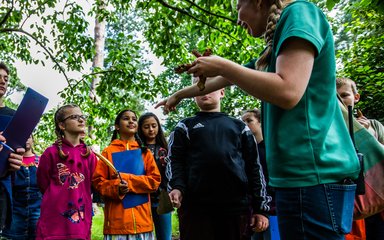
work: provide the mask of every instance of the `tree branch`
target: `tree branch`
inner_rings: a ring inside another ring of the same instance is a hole
[[[68,0],[66,0],[66,2],[65,3],[62,11],[63,21],[65,21],[65,12],[66,8],[68,5]]]
[[[208,26],[209,27],[216,30],[224,33],[235,40],[239,42],[240,42],[240,40],[234,37],[229,33],[224,31],[221,30],[223,29],[220,29],[202,20],[195,17],[186,11],[177,7],[169,5],[169,4],[162,0],[155,0],[165,7],[181,13],[188,16],[196,21]]]
[[[220,15],[215,13],[209,12],[211,11],[206,10],[198,5],[192,1],[188,0],[183,0],[191,4],[191,6],[193,6],[205,13],[206,13],[213,16],[227,20],[233,23],[233,24],[237,24],[237,21],[232,19],[225,16]]]
[[[26,21],[30,18],[32,14],[31,14],[27,16],[24,20],[20,26],[20,28],[23,28],[25,23],[26,23]]]
[[[53,55],[46,46],[45,46],[35,37],[31,34],[22,29],[2,28],[4,29],[0,29],[0,33],[13,32],[17,32],[22,33],[28,36],[34,40],[40,47],[42,47],[49,56],[53,62],[57,65],[60,71],[61,72],[62,72],[70,88],[72,93],[74,93],[73,89],[64,68],[62,67]]]
[[[153,0],[149,0],[148,2],[147,0],[147,3],[145,7],[143,8],[147,8],[148,6],[152,1]]]
[[[93,72],[89,74],[83,74],[83,77],[78,81],[76,83],[73,87],[76,87],[79,83],[83,82],[86,78],[87,77],[97,75],[111,73],[121,72],[122,71],[114,70],[102,70],[104,71],[94,72]],[[95,97],[95,101],[98,103],[101,103],[97,100],[96,96],[97,96],[96,94],[89,85],[87,85],[89,89],[91,94]],[[85,75],[87,76],[84,76]]]
[[[14,1],[12,0],[11,8],[9,10],[5,15],[4,17],[0,22],[0,26],[1,26],[6,23],[6,22],[8,19],[10,15],[13,10],[14,6]]]
[[[33,9],[29,9],[28,13],[29,11],[29,13],[26,17],[23,22],[20,26],[19,28],[23,28],[25,23],[26,23],[26,22],[32,15],[36,13],[37,10],[39,10],[39,5],[37,8]],[[41,3],[39,4],[42,6],[43,6],[51,0],[47,0]]]

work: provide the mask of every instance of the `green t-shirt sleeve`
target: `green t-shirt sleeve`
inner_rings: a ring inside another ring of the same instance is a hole
[[[317,56],[320,53],[323,46],[326,38],[329,33],[329,29],[330,27],[327,21],[325,16],[320,9],[313,4],[305,1],[296,1],[285,8],[278,23],[278,25],[275,34],[275,41],[277,40],[275,51],[276,57],[278,56],[280,49],[284,42],[286,40],[291,37],[296,37],[301,38],[308,41],[315,47]]]
[[[255,69],[255,65],[257,60],[257,58],[252,59],[250,62],[249,62],[243,65],[244,67],[252,69]]]

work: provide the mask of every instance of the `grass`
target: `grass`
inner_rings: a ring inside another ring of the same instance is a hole
[[[92,223],[92,232],[91,239],[94,240],[103,240],[103,231],[104,217],[103,210],[100,206],[98,211],[93,218]],[[176,211],[175,210],[172,214],[172,235],[173,239],[178,239],[179,237],[178,223],[178,219]]]
[[[174,211],[172,213],[172,235],[173,239],[178,239],[179,237],[179,223],[177,213],[178,212]]]
[[[99,211],[98,210],[92,220],[92,224],[91,237],[92,240],[103,240],[103,233],[104,215],[103,210],[100,206],[99,209],[98,207]]]

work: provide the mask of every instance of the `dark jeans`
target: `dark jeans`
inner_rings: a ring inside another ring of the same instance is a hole
[[[344,239],[344,235],[351,231],[356,184],[347,185],[343,184],[324,184],[309,187],[295,188],[276,188],[276,198],[277,214],[279,223],[280,239],[299,240],[325,240],[340,240]]]
[[[7,193],[4,187],[0,184],[0,232],[5,227],[7,215],[8,207],[8,198]]]
[[[246,240],[250,239],[250,233],[248,228],[249,224],[249,215],[218,215],[210,213],[209,210],[203,213],[201,212],[191,211],[190,209],[186,209],[180,208],[178,211],[179,222],[180,240],[221,240],[225,239],[236,240]]]
[[[10,228],[5,228],[2,233],[3,237],[14,240],[28,240],[35,239],[35,234],[37,221],[40,215],[41,193],[39,192],[24,192],[19,194],[14,192],[14,195],[12,221]]]

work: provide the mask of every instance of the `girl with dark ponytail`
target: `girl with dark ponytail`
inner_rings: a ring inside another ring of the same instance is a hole
[[[39,166],[37,169],[37,180],[40,190],[43,194],[43,199],[41,205],[41,214],[37,224],[36,239],[90,239],[92,215],[91,180],[97,163],[97,159],[90,149],[83,141],[86,129],[86,118],[79,107],[73,104],[69,104],[61,107],[57,110],[54,116],[55,126],[55,131],[57,138],[56,142],[45,150],[40,159]]]
[[[129,173],[119,172],[121,180],[113,170],[108,167],[103,161],[99,161],[93,179],[93,186],[104,198],[105,205],[104,214],[104,239],[108,240],[113,239],[154,239],[152,215],[151,212],[151,203],[149,199],[149,194],[156,191],[161,181],[161,177],[152,154],[147,149],[137,133],[138,128],[137,117],[136,113],[131,110],[124,110],[118,113],[114,123],[114,129],[110,145],[102,151],[102,155],[113,164],[113,154],[119,152],[141,149],[141,156],[144,166],[145,175],[137,175]],[[126,194],[146,194],[148,198],[147,202],[127,208],[125,208],[122,201]],[[132,159],[128,158],[122,161],[132,161]]]
[[[359,163],[342,116],[336,94],[336,69],[334,45],[332,30],[323,12],[312,3],[304,0],[237,0],[238,23],[254,37],[263,37],[266,42],[266,47],[259,58],[243,66],[218,56],[203,56],[196,59],[187,73],[207,78],[205,89],[201,91],[194,85],[180,90],[161,102],[157,106],[164,105],[164,113],[173,110],[182,99],[206,94],[233,84],[238,86],[253,96],[263,101],[262,119],[270,184],[275,189],[276,203],[280,234],[285,239],[344,239],[344,235],[351,230],[355,186],[353,182],[359,175]],[[251,227],[256,231],[264,231],[267,225]]]
[[[159,189],[155,192],[151,194],[152,212],[155,227],[156,237],[157,240],[170,240],[172,237],[172,228],[171,211],[169,208],[166,213],[161,211],[161,194],[165,194],[165,192],[168,197],[167,188],[167,180],[165,172],[165,164],[166,166],[165,158],[167,155],[168,148],[166,140],[160,122],[158,118],[153,112],[148,112],[141,115],[138,122],[138,132],[141,139],[143,139],[144,143],[152,153],[155,159],[157,166],[160,171],[161,175],[161,183]]]

